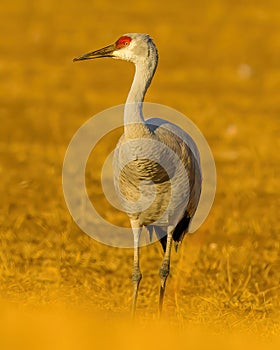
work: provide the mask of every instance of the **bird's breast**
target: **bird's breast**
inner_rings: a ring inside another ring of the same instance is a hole
[[[167,224],[172,215],[183,207],[188,199],[189,194],[188,175],[184,164],[176,161],[176,157],[179,158],[170,147],[162,147],[159,141],[155,142],[149,139],[145,140],[142,139],[119,143],[115,151],[114,160],[114,181],[117,194],[125,210],[129,216],[135,218],[135,214],[145,225],[160,220],[162,224]]]

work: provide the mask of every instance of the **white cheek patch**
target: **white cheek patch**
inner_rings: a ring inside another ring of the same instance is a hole
[[[118,49],[120,50],[115,50],[113,53],[114,58],[119,59],[120,59],[133,62],[134,60],[134,54],[130,51],[132,50],[128,50],[128,48],[124,47],[126,48]]]

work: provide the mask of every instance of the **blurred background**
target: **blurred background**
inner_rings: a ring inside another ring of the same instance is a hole
[[[1,202],[0,223],[0,290],[1,340],[5,346],[36,348],[37,341],[49,346],[76,348],[75,337],[103,344],[105,325],[110,324],[112,337],[108,344],[126,348],[121,335],[129,329],[127,344],[138,334],[128,321],[132,290],[130,278],[133,252],[100,244],[81,232],[72,220],[64,202],[61,180],[63,158],[69,142],[78,128],[94,114],[125,101],[135,71],[130,63],[107,59],[73,64],[73,57],[112,43],[124,33],[134,32],[150,33],[159,49],[159,66],[145,101],[165,104],[187,115],[201,130],[211,147],[217,166],[217,193],[210,215],[195,235],[187,237],[178,254],[173,253],[170,279],[167,286],[164,317],[169,326],[157,328],[157,337],[164,339],[171,326],[170,337],[181,332],[178,340],[197,339],[196,327],[211,329],[216,335],[237,330],[269,339],[279,334],[280,307],[279,290],[280,275],[279,238],[279,172],[280,8],[279,0],[229,0],[119,1],[14,0],[0,4],[0,85],[0,177]],[[143,275],[138,304],[138,320],[148,340],[155,334],[147,329],[157,318],[157,303],[159,283],[158,270],[161,260],[161,246],[154,244],[141,250],[141,263]],[[122,214],[113,217],[98,185],[98,174],[103,152],[107,151],[105,144],[95,155],[88,172],[89,191],[100,206],[105,218],[112,219],[125,225],[126,217]],[[54,339],[52,344],[44,341],[45,337]],[[110,148],[117,141],[112,138]],[[84,332],[75,332],[80,327]],[[199,335],[200,343],[205,340]]]

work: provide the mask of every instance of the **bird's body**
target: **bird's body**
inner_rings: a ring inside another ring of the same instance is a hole
[[[175,125],[161,119],[152,118],[145,121],[147,130],[137,130],[137,138],[133,139],[122,136],[116,148],[114,156],[115,184],[120,187],[117,192],[121,194],[120,198],[123,206],[131,220],[138,222],[141,227],[146,226],[152,235],[153,229],[165,247],[166,242],[168,225],[175,226],[176,234],[173,238],[176,242],[180,242],[197,207],[200,195],[201,176],[199,164],[199,156],[196,146],[188,135]],[[131,124],[133,128],[138,129],[138,124]],[[172,203],[170,203],[171,195],[172,186]],[[189,218],[188,223],[185,217]]]
[[[142,229],[144,225],[152,235],[153,230],[160,240],[164,250],[164,257],[160,270],[161,284],[159,305],[161,311],[166,281],[169,272],[170,256],[172,241],[181,242],[197,209],[200,196],[202,179],[199,152],[193,140],[187,133],[177,126],[167,121],[156,118],[145,120],[143,116],[142,107],[145,94],[151,82],[157,66],[158,56],[156,47],[152,40],[147,34],[130,33],[124,35],[113,44],[102,49],[88,53],[75,59],[80,60],[101,57],[111,57],[133,62],[136,67],[134,79],[124,109],[124,133],[119,141],[114,154],[114,180],[117,193],[125,210],[129,216],[134,236],[134,259],[132,279],[134,284],[133,313],[135,309],[139,284],[142,276],[139,265],[139,241]]]

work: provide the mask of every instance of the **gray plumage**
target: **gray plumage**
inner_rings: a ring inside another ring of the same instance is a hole
[[[119,141],[114,154],[114,180],[116,191],[124,209],[129,217],[134,237],[134,257],[132,277],[134,288],[132,304],[132,313],[135,313],[139,284],[142,277],[139,264],[139,242],[142,229],[145,226],[151,234],[155,232],[161,243],[164,250],[164,255],[160,271],[161,283],[159,301],[159,309],[161,313],[166,283],[169,272],[172,241],[181,242],[197,209],[200,196],[202,179],[199,152],[192,138],[179,127],[167,121],[156,118],[145,120],[143,116],[142,106],[146,92],[150,84],[156,69],[158,61],[158,55],[156,46],[148,34],[129,33],[122,36],[113,44],[81,56],[74,59],[75,61],[102,57],[110,57],[129,61],[135,64],[136,69],[133,82],[125,104],[124,113],[124,133]]]
[[[201,189],[201,175],[199,155],[197,148],[190,136],[174,124],[157,118],[146,120],[146,130],[134,140],[123,135],[119,141],[114,154],[114,162],[115,182],[122,204],[130,219],[139,222],[139,226],[146,226],[151,235],[153,230],[161,241],[164,251],[166,246],[167,228],[171,223],[175,228],[173,234],[173,240],[177,243],[181,242],[188,228],[191,219],[194,215],[199,201]],[[142,201],[138,201],[138,205],[132,212],[131,207],[142,194]],[[158,147],[157,141],[167,146],[167,152],[162,152],[162,147]],[[172,179],[173,200],[167,211],[171,195],[171,184],[170,179]],[[143,211],[146,202],[151,205]],[[175,160],[173,152],[178,156]],[[178,159],[181,162],[178,167]],[[127,143],[127,147],[123,146]]]

